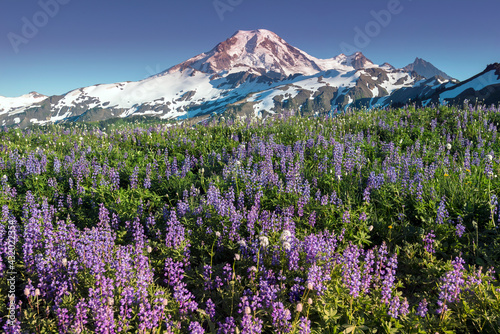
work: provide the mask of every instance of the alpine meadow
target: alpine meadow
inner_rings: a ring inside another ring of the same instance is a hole
[[[193,126],[184,123],[105,121],[100,123],[59,125],[1,132],[2,210],[0,237],[3,243],[2,278],[15,278],[15,310],[2,302],[0,314],[17,314],[11,327],[7,316],[2,320],[5,332],[126,333],[430,333],[497,333],[500,323],[500,288],[496,271],[500,266],[498,194],[500,109],[470,105],[463,108],[444,107],[373,110],[351,110],[328,117],[304,117],[287,112],[270,118],[225,119],[215,115]],[[9,295],[10,281],[1,280],[2,295]]]
[[[13,334],[500,334],[500,42],[497,28],[500,1],[325,0],[192,0],[186,1],[0,0],[0,333]]]

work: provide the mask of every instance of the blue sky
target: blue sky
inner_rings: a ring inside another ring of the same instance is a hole
[[[463,80],[483,70],[487,64],[500,61],[500,30],[497,17],[500,7],[498,0],[469,1],[461,0],[358,0],[343,1],[323,0],[180,0],[176,1],[154,0],[36,0],[0,0],[0,96],[17,96],[33,91],[48,95],[62,94],[73,89],[95,84],[143,79],[198,54],[209,50],[238,30],[267,29],[275,32],[289,43],[319,58],[329,58],[354,48],[376,63],[388,62],[397,67],[403,67],[419,56],[452,76]]]

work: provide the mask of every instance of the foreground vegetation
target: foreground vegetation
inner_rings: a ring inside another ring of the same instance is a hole
[[[329,118],[304,118],[287,114],[261,120],[227,120],[215,117],[194,127],[167,124],[93,125],[55,126],[25,130],[7,129],[0,133],[0,204],[0,257],[1,325],[5,332],[40,333],[386,333],[498,333],[500,326],[500,288],[496,271],[500,270],[499,203],[499,140],[500,109],[473,106],[466,110],[447,107],[416,109],[410,107],[396,110],[352,111]]]

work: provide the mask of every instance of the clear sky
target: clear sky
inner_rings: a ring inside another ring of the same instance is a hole
[[[418,57],[423,58],[453,77],[463,80],[482,71],[489,63],[500,62],[500,26],[499,22],[500,2],[496,0],[467,1],[463,0],[302,0],[84,0],[0,0],[0,96],[17,96],[33,91],[48,95],[62,94],[76,88],[101,83],[141,80],[196,55],[209,50],[238,30],[268,29],[275,32],[289,43],[318,58],[330,58],[356,49],[363,52],[366,57],[379,64],[387,62],[396,67],[403,67]]]

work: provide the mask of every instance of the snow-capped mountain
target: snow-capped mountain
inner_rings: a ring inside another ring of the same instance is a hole
[[[31,92],[31,93],[23,95],[19,97],[6,97],[0,96],[0,115],[6,115],[11,116],[13,123],[20,123],[20,118],[26,109],[45,101],[48,97],[35,92]],[[16,117],[19,113],[20,117]]]
[[[169,69],[165,73],[170,74],[190,68],[206,73],[214,74],[244,72],[253,72],[259,75],[262,71],[271,72],[285,76],[293,75],[299,73],[306,75],[314,74],[324,69],[320,64],[316,63],[317,59],[290,45],[273,32],[262,29],[252,31],[238,31],[228,39],[220,43],[209,52],[203,53]]]
[[[226,41],[220,43],[209,52],[201,54],[171,68],[164,72],[170,74],[191,68],[204,73],[217,74],[248,72],[259,75],[265,73],[275,76],[286,77],[298,74],[307,75],[313,75],[321,71],[332,69],[349,70],[376,66],[359,52],[351,56],[340,55],[330,59],[318,59],[297,48],[290,45],[273,32],[263,29],[249,31],[238,31]]]
[[[0,98],[0,124],[25,126],[67,121],[96,121],[112,118],[144,115],[166,119],[188,118],[215,113],[264,116],[269,113],[276,113],[286,109],[299,110],[304,113],[315,112],[326,112],[351,106],[386,106],[392,104],[407,103],[409,99],[423,101],[435,99],[436,92],[447,91],[458,84],[441,76],[428,77],[418,73],[416,68],[397,69],[387,63],[376,65],[360,52],[350,55],[341,55],[328,59],[318,59],[291,45],[271,31],[260,29],[249,31],[239,31],[207,52],[201,54],[158,74],[140,81],[95,85],[74,90],[62,95],[49,97],[33,93],[16,98]],[[451,97],[443,96],[442,100],[447,101]]]

